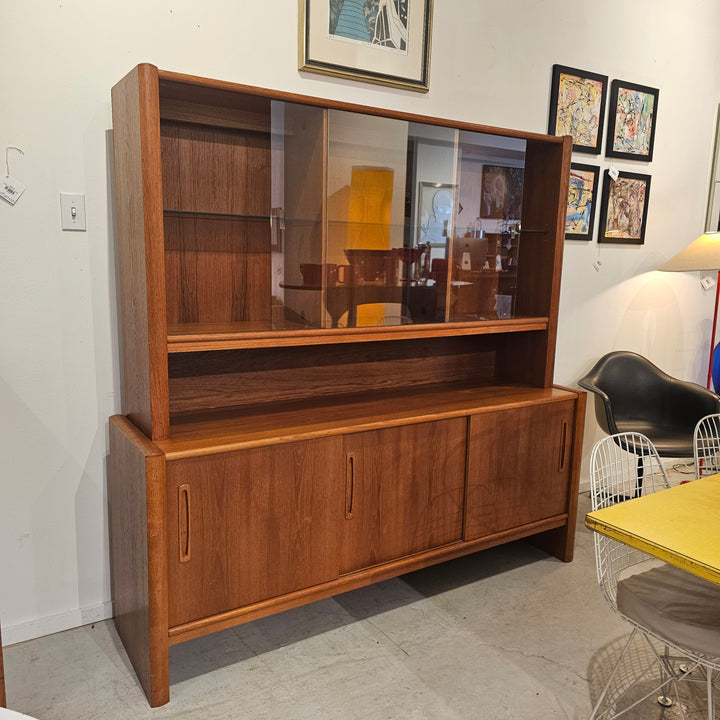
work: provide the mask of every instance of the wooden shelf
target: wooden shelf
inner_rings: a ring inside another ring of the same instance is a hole
[[[289,324],[272,327],[258,323],[198,324],[173,325],[168,327],[168,353],[224,350],[250,348],[294,347],[311,345],[384,341],[403,339],[414,339],[538,331],[548,330],[548,317],[517,317],[508,319],[433,324],[351,328],[297,329],[296,325]]]
[[[425,422],[474,414],[548,403],[575,397],[575,393],[557,387],[547,388],[492,384],[482,387],[436,386],[408,391],[390,391],[320,400],[307,400],[288,403],[221,410],[178,414],[171,419],[171,437],[155,443],[169,460],[198,456],[294,441]]]

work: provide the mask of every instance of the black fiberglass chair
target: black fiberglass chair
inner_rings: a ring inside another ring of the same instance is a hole
[[[627,432],[642,433],[650,439],[661,457],[689,458],[694,456],[693,437],[696,424],[704,416],[720,412],[720,397],[702,386],[670,377],[645,358],[635,353],[624,351],[614,351],[603,356],[586,376],[579,381],[580,387],[595,393],[595,411],[599,425],[610,435]]]

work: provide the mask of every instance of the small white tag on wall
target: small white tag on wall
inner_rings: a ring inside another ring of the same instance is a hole
[[[12,205],[14,205],[25,190],[25,186],[17,180],[9,176],[7,176],[0,181],[0,197]]]
[[[715,280],[710,276],[706,276],[701,279],[701,285],[704,290],[708,290],[715,285]]]
[[[619,172],[616,167],[611,167],[608,171],[608,173],[613,182],[617,181],[617,180],[619,176]]]

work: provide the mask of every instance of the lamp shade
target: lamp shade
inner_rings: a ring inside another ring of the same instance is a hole
[[[720,232],[708,232],[698,238],[670,259],[658,269],[662,271],[720,271]]]

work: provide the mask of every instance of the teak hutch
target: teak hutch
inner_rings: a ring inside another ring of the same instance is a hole
[[[172,73],[144,63],[113,87],[113,140],[121,322],[123,414],[110,418],[109,503],[113,606],[117,630],[152,706],[169,701],[169,645],[522,537],[529,537],[564,561],[572,560],[585,395],[552,385],[571,140],[353,105]]]

